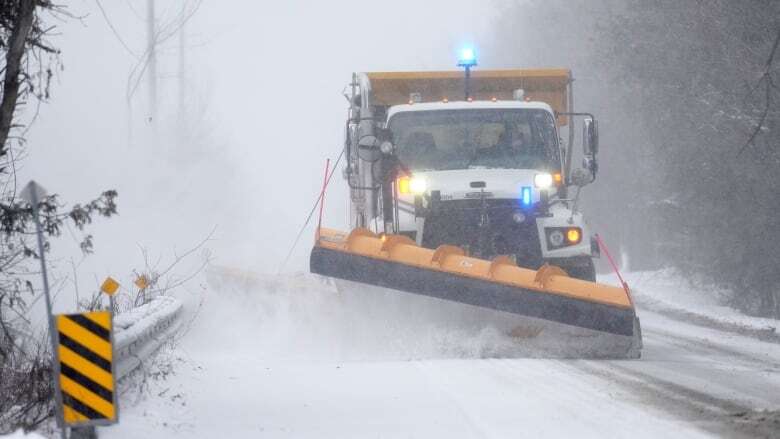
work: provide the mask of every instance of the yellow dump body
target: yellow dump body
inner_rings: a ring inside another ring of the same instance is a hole
[[[476,70],[471,73],[471,96],[476,100],[512,100],[514,90],[523,89],[526,97],[533,101],[545,102],[557,112],[568,112],[567,89],[572,77],[569,69],[508,69],[506,70]],[[411,93],[419,93],[423,102],[440,102],[446,100],[464,100],[464,73],[460,71],[434,71],[432,72],[377,72],[367,73],[372,89],[372,105],[389,106],[409,103]],[[559,116],[558,125],[566,125],[567,118]]]

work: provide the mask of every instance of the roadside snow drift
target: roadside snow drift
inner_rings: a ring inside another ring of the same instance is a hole
[[[104,430],[109,438],[178,437],[189,439],[223,437],[455,438],[554,437],[626,437],[635,439],[665,437],[773,437],[780,415],[780,350],[778,345],[715,327],[697,325],[639,307],[646,343],[641,361],[574,360],[519,358],[482,358],[514,354],[511,340],[499,328],[477,322],[473,315],[455,313],[441,307],[407,303],[402,295],[344,290],[328,279],[307,275],[261,276],[227,270],[213,270],[198,316],[174,350],[164,349],[123,392],[122,423]],[[645,282],[640,294],[651,298],[653,285]]]
[[[214,271],[211,278],[211,285],[225,299],[207,306],[208,312],[221,317],[250,336],[241,338],[241,343],[264,358],[290,358],[320,360],[397,360],[447,358],[474,358],[522,355],[516,342],[507,333],[513,316],[507,313],[484,312],[480,308],[348,282],[343,282],[308,274],[300,274],[277,276],[242,275],[237,277]],[[215,337],[219,331],[211,331],[203,337]]]

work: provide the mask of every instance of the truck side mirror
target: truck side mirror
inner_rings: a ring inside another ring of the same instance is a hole
[[[584,156],[583,163],[583,167],[588,170],[594,180],[598,170],[598,165],[596,157],[598,152],[599,145],[598,130],[598,123],[593,117],[587,117],[583,123],[583,152]]]
[[[393,142],[393,137],[392,133],[390,129],[386,128],[377,127],[375,129],[375,133],[380,152],[385,155],[392,155],[395,151],[395,146]]]
[[[596,120],[592,118],[586,118],[583,123],[583,152],[586,157],[595,158],[598,152],[599,145],[598,130],[598,124]]]
[[[576,168],[572,171],[571,180],[572,184],[579,187],[583,187],[589,184],[595,180],[594,175],[590,172],[583,169]]]

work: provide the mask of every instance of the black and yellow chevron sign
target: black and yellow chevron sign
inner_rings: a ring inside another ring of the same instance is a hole
[[[116,422],[117,418],[115,383],[113,372],[112,321],[110,311],[77,313],[76,314],[56,315],[58,338],[59,375],[62,406],[62,418],[67,425],[104,425]]]

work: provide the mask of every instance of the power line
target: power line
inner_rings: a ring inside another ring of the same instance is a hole
[[[114,34],[116,38],[129,54],[136,58],[138,58],[137,54],[134,53],[124,41],[119,34],[117,30],[112,23],[109,18],[106,12],[101,4],[99,0],[95,0],[95,1],[103,16],[107,24]]]

